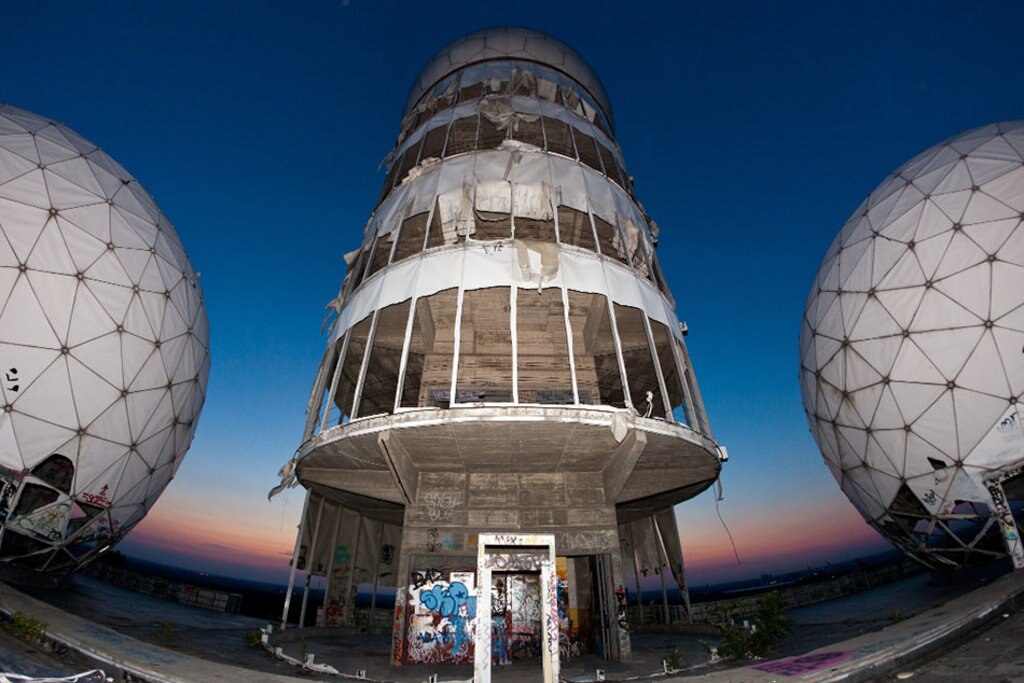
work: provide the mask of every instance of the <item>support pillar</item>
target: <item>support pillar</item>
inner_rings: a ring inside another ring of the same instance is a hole
[[[302,539],[310,495],[310,491],[307,488],[299,523],[297,527],[297,534],[291,563],[291,567],[283,609],[281,623],[281,631],[286,629],[288,615],[292,594],[294,587],[298,558],[300,552]]]

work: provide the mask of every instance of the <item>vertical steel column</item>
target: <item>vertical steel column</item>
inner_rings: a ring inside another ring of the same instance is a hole
[[[313,571],[313,564],[315,551],[323,513],[324,503],[324,499],[321,495],[319,503],[318,511],[313,533],[308,551],[305,585],[303,595],[300,612],[299,628],[303,628],[305,624],[305,619],[308,602],[309,592]]]
[[[324,589],[324,596],[322,606],[325,616],[328,606],[328,598],[330,594],[330,590],[337,546],[338,535],[340,530],[340,524],[344,510],[344,506],[338,505],[332,536],[329,559],[326,574],[326,579]]]
[[[291,563],[291,567],[282,615],[281,624],[281,631],[285,630],[287,625],[287,620],[297,568],[297,563],[300,550],[310,495],[310,491],[307,489],[301,514]]]
[[[376,559],[374,573],[373,588],[368,623],[369,628],[373,627],[374,614],[380,575],[381,553],[385,521],[379,520],[380,528],[378,533],[375,553]]]
[[[665,575],[665,571],[670,570],[668,557],[663,545],[654,515],[653,514],[650,518],[654,533],[654,537],[658,542],[656,546],[660,563],[659,573],[661,581],[661,588],[663,608],[664,624],[670,623],[669,605],[668,604]]]

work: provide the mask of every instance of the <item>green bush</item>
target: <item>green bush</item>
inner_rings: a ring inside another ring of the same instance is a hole
[[[19,638],[33,642],[38,642],[42,640],[46,634],[46,624],[38,620],[32,618],[20,611],[14,611],[9,618],[4,624],[4,628],[9,632]]]
[[[722,640],[717,649],[718,655],[724,659],[744,659],[763,656],[769,653],[782,638],[789,633],[792,625],[792,618],[786,615],[781,597],[773,591],[758,600],[758,609],[750,629],[735,624],[730,617],[722,627]]]
[[[244,637],[246,644],[250,647],[259,647],[262,643],[262,634],[260,630],[244,631]]]

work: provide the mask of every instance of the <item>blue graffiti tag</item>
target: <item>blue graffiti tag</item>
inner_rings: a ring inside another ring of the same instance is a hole
[[[460,609],[465,605],[466,611],[465,616],[469,618],[476,618],[476,596],[470,597],[468,588],[461,582],[453,582],[445,588],[437,584],[428,590],[422,590],[419,595],[419,602],[426,610],[436,612],[443,618],[456,616],[460,614]]]

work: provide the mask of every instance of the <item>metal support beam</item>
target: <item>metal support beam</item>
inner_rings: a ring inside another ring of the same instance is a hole
[[[294,587],[298,558],[300,551],[303,532],[310,495],[310,491],[307,489],[301,514],[299,523],[297,526],[297,534],[291,563],[291,567],[283,609],[281,623],[281,631],[285,630],[287,625],[287,620],[292,594]]]

